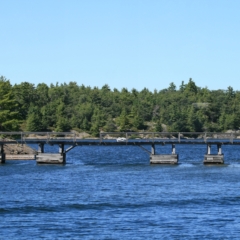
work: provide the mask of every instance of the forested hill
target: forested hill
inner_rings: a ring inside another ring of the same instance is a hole
[[[213,131],[238,130],[240,126],[240,91],[234,91],[231,86],[226,90],[212,90],[198,87],[191,78],[185,85],[184,82],[178,88],[172,82],[167,89],[161,89],[161,84],[152,92],[145,88],[140,91],[133,89],[129,90],[125,88],[120,90],[116,89],[111,90],[107,84],[101,88],[79,85],[75,82],[47,86],[49,85],[43,83],[36,86],[32,83],[24,82],[20,84],[11,85],[11,82],[2,76],[0,79],[0,131],[56,131],[60,132],[73,130],[86,132],[96,136],[102,131],[140,131],[144,130],[153,131]]]

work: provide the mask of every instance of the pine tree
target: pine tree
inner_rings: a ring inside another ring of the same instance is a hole
[[[158,132],[162,132],[163,128],[162,129],[162,125],[160,121],[161,120],[158,120],[155,127],[155,131]]]
[[[33,132],[42,131],[43,129],[42,120],[42,116],[40,111],[38,107],[32,104],[29,109],[28,116],[26,122],[26,130],[29,131]]]
[[[16,100],[13,94],[12,87],[9,81],[5,77],[1,76],[0,79],[0,131],[15,131],[19,129],[19,123],[18,105]]]

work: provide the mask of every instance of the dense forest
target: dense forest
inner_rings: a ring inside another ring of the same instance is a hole
[[[169,87],[165,89],[150,91],[146,88],[140,91],[133,89],[129,91],[127,88],[111,90],[107,84],[101,88],[79,85],[75,82],[71,82],[62,84],[50,85],[43,83],[36,85],[26,82],[12,86],[9,80],[2,76],[0,78],[0,131],[50,131],[63,132],[73,130],[80,132],[85,132],[97,137],[100,131],[110,132],[119,131],[173,131],[190,132],[215,131],[238,130],[240,126],[240,91],[234,91],[231,86],[226,90],[213,90],[198,87],[191,78],[185,85],[184,80],[178,89],[174,83],[170,83]]]

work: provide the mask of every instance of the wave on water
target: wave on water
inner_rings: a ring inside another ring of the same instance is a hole
[[[232,163],[234,164],[229,164],[228,167],[233,168],[240,168],[240,163]]]
[[[48,205],[47,204],[35,205],[9,206],[0,208],[0,214],[23,214],[30,213],[34,214],[47,212],[45,213],[64,212],[75,212],[76,210],[81,211],[97,210],[98,211],[120,209],[127,209],[135,211],[138,209],[144,209],[143,212],[148,208],[170,208],[181,209],[187,207],[191,210],[193,206],[198,207],[204,206],[207,207],[215,207],[219,210],[218,208],[224,206],[230,206],[230,205],[238,207],[239,205],[240,196],[217,196],[213,195],[211,196],[202,196],[178,198],[172,197],[174,198],[166,199],[164,198],[147,201],[132,202],[128,201],[112,202],[111,201],[107,202],[95,202],[83,203],[73,202],[63,203]]]
[[[195,167],[195,165],[191,163],[183,163],[179,164],[179,166],[180,167],[184,168]]]

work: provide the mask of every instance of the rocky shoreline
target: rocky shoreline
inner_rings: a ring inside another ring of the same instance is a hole
[[[27,145],[25,144],[18,144],[20,143],[12,144],[6,144],[8,143],[4,144],[3,149],[7,160],[31,160],[35,159],[35,156],[37,152],[35,149],[33,149]],[[5,140],[7,141],[6,138]]]
[[[36,154],[36,150],[32,149],[32,148],[25,144],[5,144],[4,147],[4,153],[7,155],[17,155],[32,154],[32,155]]]
[[[5,144],[4,147],[4,152],[6,155],[6,160],[34,160],[37,151],[28,146],[29,145],[23,144]]]

